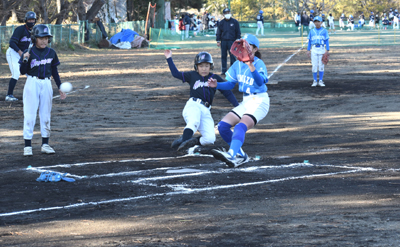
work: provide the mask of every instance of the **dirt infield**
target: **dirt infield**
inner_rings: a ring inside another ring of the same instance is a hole
[[[12,104],[4,100],[10,75],[6,61],[0,57],[0,84],[2,94],[0,100],[0,246],[400,246],[400,196],[399,131],[400,55],[394,46],[382,47],[334,48],[325,73],[325,88],[311,88],[311,64],[303,49],[285,64],[281,64],[299,49],[265,49],[261,51],[269,73],[282,66],[271,78],[268,92],[271,99],[271,107],[268,116],[247,133],[243,148],[253,159],[238,169],[229,169],[208,155],[187,155],[171,150],[170,143],[182,132],[184,125],[181,113],[189,94],[189,88],[171,76],[162,51],[142,50],[82,50],[75,52],[60,52],[60,75],[63,81],[70,81],[76,89],[63,100],[54,97],[52,115],[52,135],[49,142],[57,152],[53,155],[40,155],[41,140],[37,121],[33,142],[33,157],[23,157],[23,145],[22,131],[23,121],[22,100]],[[70,173],[76,182],[41,183],[35,181],[43,169]],[[193,69],[193,57],[201,50],[175,50],[172,57],[181,71]],[[211,111],[216,123],[231,109],[228,101],[218,92]],[[215,62],[215,73],[220,73],[219,49],[210,50]],[[18,81],[14,95],[21,100],[25,76]],[[226,147],[218,134],[216,145]],[[234,88],[235,96],[241,101],[242,95]]]

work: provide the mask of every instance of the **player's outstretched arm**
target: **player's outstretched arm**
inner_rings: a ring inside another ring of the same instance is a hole
[[[170,50],[166,50],[165,49],[164,54],[166,58],[167,59],[171,57],[172,57],[172,51]]]

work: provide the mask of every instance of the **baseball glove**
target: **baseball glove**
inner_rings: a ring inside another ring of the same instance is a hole
[[[325,53],[322,58],[322,63],[325,65],[327,65],[329,61],[329,58],[330,54],[329,53]]]
[[[254,55],[252,54],[252,50],[249,44],[246,40],[242,39],[235,41],[232,45],[230,51],[238,60],[244,62],[249,62],[247,61],[253,62],[254,60]]]

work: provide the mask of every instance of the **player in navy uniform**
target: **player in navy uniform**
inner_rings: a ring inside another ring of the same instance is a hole
[[[25,14],[25,24],[20,26],[15,29],[13,34],[9,42],[9,47],[6,53],[7,61],[9,65],[10,69],[12,75],[9,83],[8,91],[6,96],[5,101],[17,101],[18,99],[13,96],[13,92],[20,75],[19,66],[18,62],[23,53],[28,47],[30,43],[31,39],[31,35],[30,31],[31,31],[36,22],[36,13],[30,11]]]
[[[57,67],[60,63],[55,51],[47,46],[51,41],[52,36],[48,27],[42,23],[34,27],[32,31],[32,42],[34,45],[29,53],[25,52],[19,61],[20,65],[20,73],[27,76],[27,80],[25,84],[23,95],[23,103],[24,121],[23,134],[25,142],[24,156],[33,156],[31,142],[35,125],[37,112],[39,108],[40,123],[42,140],[41,152],[47,154],[55,154],[54,149],[48,145],[51,130],[50,125],[53,91],[50,78],[52,75],[59,89],[61,82]],[[66,94],[59,90],[61,99],[66,99]]]
[[[246,62],[236,61],[226,73],[227,82],[218,83],[213,79],[209,79],[209,85],[218,89],[229,90],[233,88],[238,83],[240,92],[243,92],[243,101],[223,118],[218,124],[218,129],[222,138],[230,147],[228,153],[214,148],[211,152],[216,159],[224,161],[230,167],[237,167],[249,160],[248,156],[241,148],[244,142],[246,132],[253,127],[266,116],[269,110],[270,101],[268,96],[266,83],[268,82],[267,69],[264,63],[261,59],[261,55],[259,51],[259,41],[254,35],[246,34],[243,38],[248,42],[255,57],[253,62]],[[233,133],[231,129],[234,125]]]
[[[258,15],[257,16],[257,26],[256,35],[258,35],[260,28],[261,30],[261,35],[264,36],[264,23],[263,14],[263,10],[260,10]]]
[[[214,143],[216,138],[214,128],[214,122],[210,110],[216,90],[217,89],[209,87],[207,82],[210,78],[214,78],[220,82],[224,81],[221,77],[210,72],[213,68],[213,63],[212,56],[207,52],[201,52],[196,55],[194,62],[195,71],[185,72],[178,71],[172,59],[172,53],[170,50],[166,50],[164,54],[167,60],[172,75],[176,78],[189,83],[190,87],[190,97],[183,110],[182,114],[186,124],[183,134],[172,143],[171,148],[177,148],[178,151],[186,149],[199,144],[204,145],[209,145]],[[229,90],[220,90],[223,95],[235,106],[239,104],[232,92]],[[201,133],[202,137],[192,137],[197,130]]]

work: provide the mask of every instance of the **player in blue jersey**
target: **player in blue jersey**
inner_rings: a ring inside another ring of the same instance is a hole
[[[236,167],[248,161],[249,157],[241,148],[244,142],[246,132],[253,127],[266,116],[269,110],[270,102],[267,92],[267,86],[265,85],[268,81],[266,66],[261,59],[261,55],[259,51],[259,41],[254,35],[246,34],[243,38],[249,43],[255,56],[254,62],[246,62],[236,61],[229,69],[226,74],[227,82],[217,83],[217,80],[209,79],[209,85],[218,89],[230,90],[238,83],[240,92],[243,92],[243,101],[223,118],[218,124],[218,128],[221,138],[231,146],[227,153],[221,150],[213,149],[211,152],[216,159],[224,161],[230,167]],[[233,132],[230,130],[234,126]]]
[[[308,36],[308,44],[307,53],[310,58],[311,56],[312,66],[313,79],[312,87],[316,87],[317,85],[321,87],[326,87],[323,81],[324,69],[324,65],[322,62],[322,57],[325,53],[329,53],[329,36],[328,32],[325,28],[321,27],[322,18],[317,15],[314,19],[314,23],[316,28],[312,30]],[[319,70],[319,80],[317,83],[318,74]]]
[[[171,72],[174,77],[188,83],[190,87],[190,97],[183,110],[182,115],[186,123],[182,136],[178,137],[171,145],[172,148],[177,148],[178,151],[185,150],[196,145],[209,145],[214,144],[216,137],[215,138],[214,121],[210,111],[216,91],[216,89],[208,86],[208,80],[213,77],[217,81],[221,82],[225,81],[221,77],[210,72],[213,68],[214,64],[211,55],[207,52],[201,52],[195,56],[194,67],[195,71],[183,72],[178,71],[172,59],[172,51],[166,50],[164,54],[166,58]],[[231,103],[234,107],[239,104],[236,98],[230,90],[219,90]],[[201,137],[192,137],[197,130],[201,133]]]
[[[15,29],[11,38],[9,42],[9,48],[7,49],[6,56],[9,67],[12,75],[9,83],[8,91],[6,96],[5,101],[18,101],[18,99],[13,96],[13,92],[17,82],[20,76],[19,66],[18,62],[23,53],[28,47],[30,43],[31,39],[31,31],[36,22],[36,13],[30,11],[25,14],[25,24],[20,26]]]
[[[47,154],[54,154],[55,152],[53,148],[48,145],[51,130],[50,126],[53,91],[50,77],[52,76],[55,81],[58,88],[60,88],[61,82],[57,67],[60,63],[57,55],[55,51],[47,46],[51,41],[52,36],[48,27],[42,23],[34,27],[32,31],[32,42],[34,45],[29,52],[25,51],[19,62],[20,64],[20,73],[27,76],[27,80],[24,87],[23,98],[24,125],[23,130],[23,134],[25,142],[24,156],[32,156],[32,139],[38,108],[39,110],[40,122],[42,141],[41,152]],[[61,100],[66,98],[66,94],[59,90]]]

